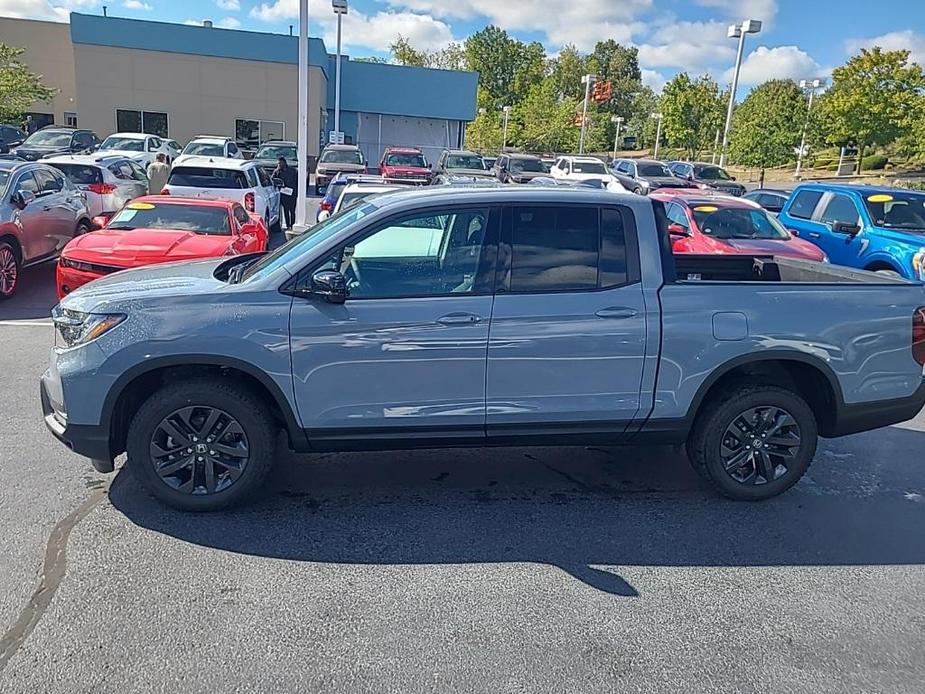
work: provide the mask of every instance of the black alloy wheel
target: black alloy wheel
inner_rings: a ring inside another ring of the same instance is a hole
[[[769,483],[783,476],[795,462],[801,445],[800,427],[792,415],[781,407],[753,407],[735,416],[724,432],[720,454],[726,474],[740,484],[760,485]]]

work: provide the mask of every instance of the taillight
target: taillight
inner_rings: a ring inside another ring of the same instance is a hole
[[[114,184],[104,183],[93,183],[85,187],[87,191],[101,195],[110,194],[116,191],[116,187]]]
[[[255,212],[256,207],[255,204],[255,196],[253,192],[247,192],[244,197],[244,205],[245,209],[249,212]]]
[[[913,357],[918,364],[925,366],[925,305],[915,308],[912,319],[912,353]]]
[[[328,211],[332,211],[334,206],[333,202],[325,198],[321,201],[319,206],[321,210]]]

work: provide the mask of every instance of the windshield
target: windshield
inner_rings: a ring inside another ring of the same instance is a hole
[[[320,161],[322,163],[351,164],[363,164],[362,156],[359,151],[353,150],[327,150],[322,153]]]
[[[261,147],[255,154],[255,159],[277,159],[283,157],[288,160],[297,160],[297,149],[295,146],[281,145],[267,145]]]
[[[655,163],[653,164],[637,164],[638,176],[661,177],[671,177],[672,175],[665,165]]]
[[[182,153],[190,155],[213,156],[224,157],[224,146],[220,144],[196,142],[190,142],[184,149]]]
[[[761,209],[743,208],[718,208],[713,205],[701,205],[693,208],[693,214],[698,227],[703,234],[720,239],[747,239],[786,240],[791,237],[784,227],[774,218]]]
[[[732,180],[728,173],[724,170],[718,167],[708,166],[710,167],[701,167],[696,170],[696,176],[701,179],[706,180]]]
[[[23,144],[27,146],[32,145],[42,146],[65,147],[70,145],[72,135],[68,132],[59,132],[39,131],[30,136]]]
[[[602,162],[584,162],[576,161],[572,163],[572,173],[583,174],[602,174],[606,175],[608,173]]]
[[[446,168],[453,169],[485,170],[484,162],[481,157],[474,155],[453,155],[447,157]]]
[[[389,154],[384,163],[388,166],[413,167],[420,168],[426,168],[426,163],[422,154],[401,153],[403,154]]]
[[[919,231],[925,231],[925,194],[911,193],[889,192],[891,193],[872,194],[865,197],[864,202],[874,224],[879,227],[903,229]]]
[[[546,169],[543,165],[542,161],[531,159],[511,159],[509,165],[509,169],[514,172],[526,172],[545,173]]]
[[[137,139],[111,136],[105,139],[99,150],[113,150],[136,151],[140,152],[144,150],[144,139]]]
[[[179,166],[172,169],[167,182],[170,185],[185,187],[231,189],[243,189],[249,187],[244,173],[239,170],[231,170],[215,168]]]
[[[157,230],[186,231],[208,235],[231,235],[227,209],[215,206],[199,206],[184,204],[171,204],[139,202],[130,203],[115,215],[106,228],[110,230],[122,230],[127,231],[140,228]]]
[[[262,257],[247,269],[246,273],[242,277],[242,281],[247,281],[256,277],[265,276],[292,261],[310,254],[313,250],[340,232],[374,211],[376,207],[369,203],[360,203],[341,213],[333,216],[319,223],[304,233],[294,238],[274,251]]]

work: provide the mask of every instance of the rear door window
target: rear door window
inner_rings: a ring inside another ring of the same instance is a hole
[[[47,170],[42,169],[38,169],[33,172],[36,178],[39,190],[39,194],[44,195],[50,195],[61,191],[63,187],[63,179]]]
[[[510,290],[516,292],[579,291],[596,289],[598,285],[598,268],[600,256],[600,238],[599,209],[592,207],[533,206],[512,208]]]
[[[23,191],[30,192],[37,195],[39,191],[39,187],[37,182],[31,171],[21,174],[14,185],[14,191]]]
[[[797,192],[788,210],[788,214],[793,217],[803,219],[811,219],[814,211],[818,203],[822,196],[822,192],[817,190],[802,190]]]

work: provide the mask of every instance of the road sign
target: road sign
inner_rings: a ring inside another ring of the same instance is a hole
[[[331,130],[333,131],[329,131],[329,135],[328,142],[331,144],[344,144],[345,140],[345,135],[343,131],[335,131]]]

